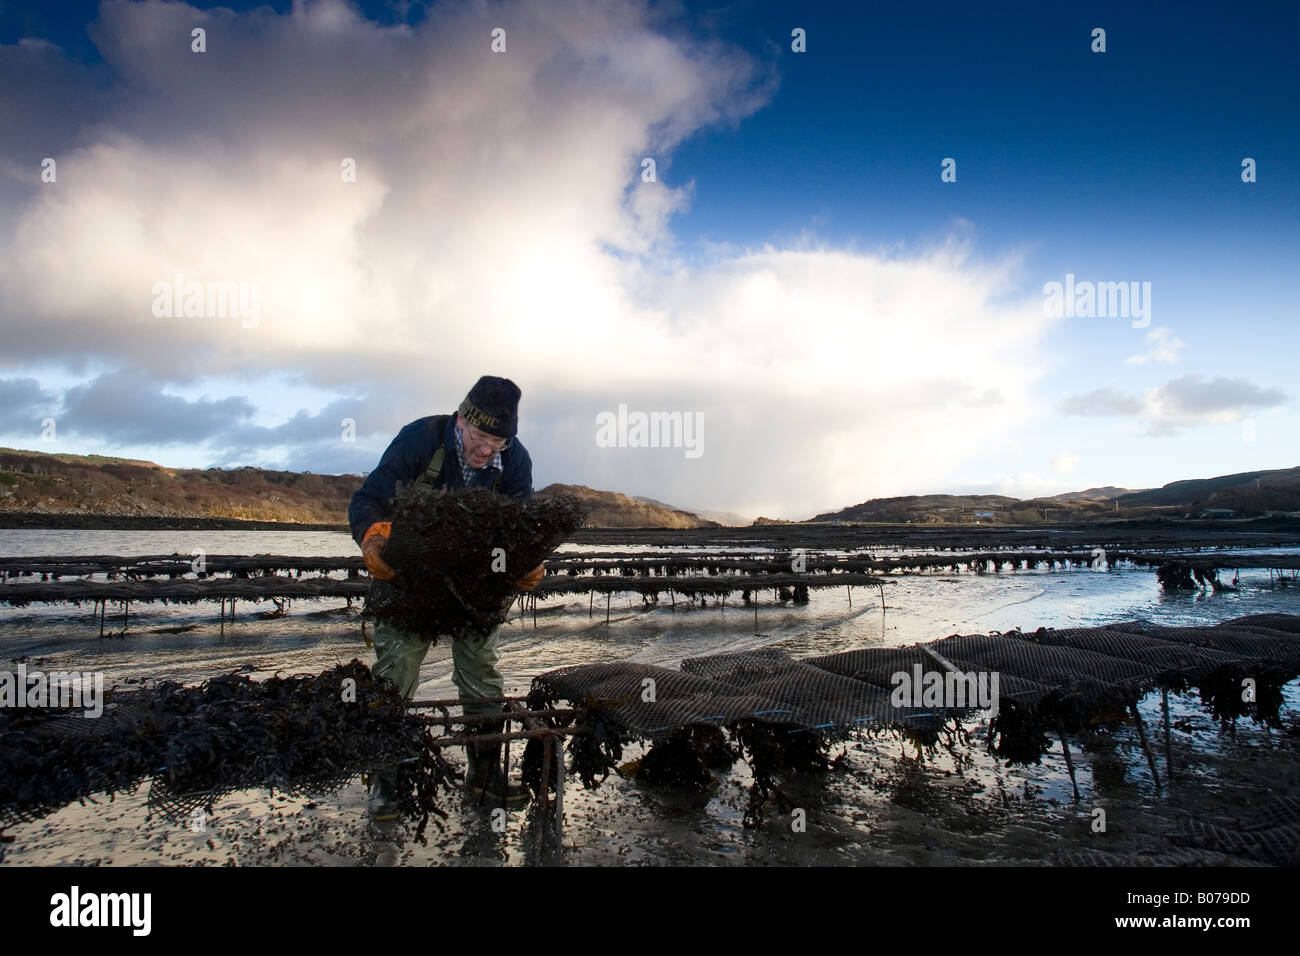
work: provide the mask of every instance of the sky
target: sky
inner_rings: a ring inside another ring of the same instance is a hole
[[[508,376],[520,386],[519,439],[531,453],[535,488],[559,481],[655,498],[683,507],[797,519],[878,497],[926,493],[1048,495],[1098,486],[1153,487],[1180,479],[1300,465],[1295,313],[1300,297],[1300,30],[1289,4],[881,4],[534,2],[15,3],[0,2],[0,446],[140,458],[172,467],[263,467],[358,475],[370,470],[403,424],[454,409],[481,374]]]

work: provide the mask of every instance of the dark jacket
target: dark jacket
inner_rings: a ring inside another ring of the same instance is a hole
[[[386,450],[378,464],[351,499],[348,516],[351,534],[359,544],[372,523],[391,519],[393,498],[398,482],[408,483],[423,477],[438,447],[445,448],[444,459],[434,488],[463,489],[465,485],[457,456],[454,432],[456,415],[426,417],[410,423],[401,430]],[[491,488],[500,477],[499,492],[513,498],[526,499],[532,495],[531,457],[516,435],[502,453],[502,468],[500,472],[489,465],[484,467],[483,484]]]

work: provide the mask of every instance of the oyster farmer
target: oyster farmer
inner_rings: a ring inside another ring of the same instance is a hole
[[[352,535],[361,547],[367,568],[376,580],[393,580],[397,573],[382,557],[391,531],[392,502],[398,483],[422,481],[437,489],[487,488],[512,498],[527,499],[533,494],[530,454],[516,436],[520,390],[510,379],[482,375],[454,414],[429,416],[410,423],[401,430],[350,501],[349,522]],[[474,699],[503,697],[505,684],[497,667],[500,625],[484,635],[458,635],[452,639],[453,679],[465,703],[463,709],[466,716],[500,713],[503,705]],[[432,641],[381,622],[375,627],[373,675],[393,681],[406,699],[414,695],[421,665]],[[520,805],[528,800],[525,788],[508,784],[499,761],[500,744],[467,745],[466,793],[472,798],[494,804]],[[397,816],[394,800],[395,778],[390,771],[374,774],[370,788],[370,813],[376,819],[391,819]],[[533,590],[543,577],[543,564],[514,582],[522,590]],[[479,725],[483,734],[501,733],[503,720]]]

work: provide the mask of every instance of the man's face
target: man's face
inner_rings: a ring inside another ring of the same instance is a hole
[[[456,426],[460,431],[464,454],[469,465],[474,468],[483,468],[494,454],[503,448],[509,440],[488,434],[462,420],[458,413]]]

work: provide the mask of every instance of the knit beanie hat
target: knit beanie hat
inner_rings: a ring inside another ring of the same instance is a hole
[[[487,433],[502,438],[511,438],[517,433],[517,410],[521,391],[510,379],[493,376],[481,376],[457,410],[462,420]]]

